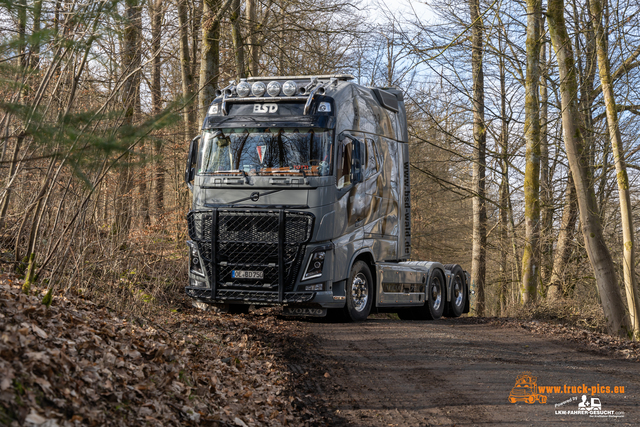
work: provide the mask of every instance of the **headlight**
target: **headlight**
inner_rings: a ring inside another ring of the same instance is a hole
[[[280,83],[276,81],[273,81],[268,84],[267,88],[267,92],[271,97],[275,97],[279,95],[280,93],[281,87]]]
[[[296,92],[297,88],[297,84],[293,81],[286,81],[283,85],[282,90],[285,96],[293,96]]]
[[[204,275],[203,272],[198,251],[196,246],[194,245],[189,245],[190,251],[190,271],[193,273],[200,275]]]
[[[263,96],[266,90],[266,85],[262,82],[254,82],[252,86],[251,91],[254,96],[259,97]]]
[[[320,102],[318,106],[318,112],[331,112],[331,104],[328,102]]]
[[[208,114],[212,115],[214,114],[218,114],[219,110],[219,104],[217,103],[211,105],[208,111]]]
[[[314,278],[321,277],[324,263],[326,251],[318,251],[313,253],[312,253],[304,275],[302,280],[306,280]]]
[[[251,86],[248,82],[244,81],[240,83],[236,86],[236,91],[239,97],[244,97],[248,96],[251,91]]]

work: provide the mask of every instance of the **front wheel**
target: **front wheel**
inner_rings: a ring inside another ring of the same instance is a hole
[[[367,264],[362,261],[356,261],[352,266],[346,291],[346,300],[345,313],[346,317],[352,321],[362,321],[366,319],[370,313],[373,300],[373,282],[371,273]]]

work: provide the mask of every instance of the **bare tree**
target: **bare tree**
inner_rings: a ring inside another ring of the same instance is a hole
[[[625,308],[619,292],[612,258],[604,240],[593,187],[589,185],[589,177],[588,168],[583,161],[585,146],[584,130],[580,126],[581,121],[576,102],[578,90],[573,52],[564,17],[564,0],[550,0],[548,4],[548,20],[551,39],[556,52],[560,79],[563,130],[567,155],[572,172],[575,185],[580,214],[580,218],[586,249],[595,275],[609,333],[624,336],[629,332],[629,322],[625,312]]]
[[[617,179],[623,237],[623,248],[624,254],[623,267],[626,296],[634,339],[640,339],[640,316],[635,269],[636,262],[633,221],[632,217],[629,179],[625,162],[624,148],[619,126],[616,103],[611,76],[607,47],[606,33],[602,23],[602,0],[590,0],[590,7],[593,19],[597,49],[598,66],[603,96],[604,97],[609,134],[614,156]]]
[[[480,0],[470,0],[469,4],[472,33],[472,58],[473,96],[472,100],[474,116],[473,129],[473,136],[475,148],[473,171],[474,198],[473,203],[473,238],[471,274],[472,286],[476,293],[475,304],[475,311],[478,316],[483,316],[485,311],[486,244],[486,224],[487,218],[485,196],[486,129],[484,121],[484,85],[483,62],[483,40],[484,36],[483,23],[480,13]]]
[[[539,261],[540,199],[539,195],[540,177],[540,107],[539,94],[541,35],[541,0],[527,0],[527,33],[526,48],[527,60],[525,111],[526,166],[524,179],[525,213],[525,240],[523,253],[522,300],[525,305],[536,299],[540,272]]]

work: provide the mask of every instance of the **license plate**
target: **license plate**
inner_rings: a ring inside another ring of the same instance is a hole
[[[320,308],[298,307],[291,307],[287,306],[283,308],[283,314],[289,316],[297,316],[320,317],[325,317],[327,313],[327,308]]]
[[[263,279],[264,277],[264,272],[262,271],[254,271],[236,270],[232,270],[232,278],[241,279]]]

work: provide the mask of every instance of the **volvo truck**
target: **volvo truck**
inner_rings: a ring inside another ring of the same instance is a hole
[[[192,209],[188,214],[189,281],[185,293],[199,304],[213,304],[228,312],[243,313],[251,306],[283,306],[285,315],[324,316],[332,312],[354,321],[364,320],[372,312],[396,312],[403,319],[439,319],[442,315],[456,317],[469,311],[469,276],[459,265],[411,260],[411,218],[410,169],[406,112],[401,90],[358,85],[350,75],[249,78],[220,90],[208,109],[201,134],[191,141],[184,179],[192,192]]]

